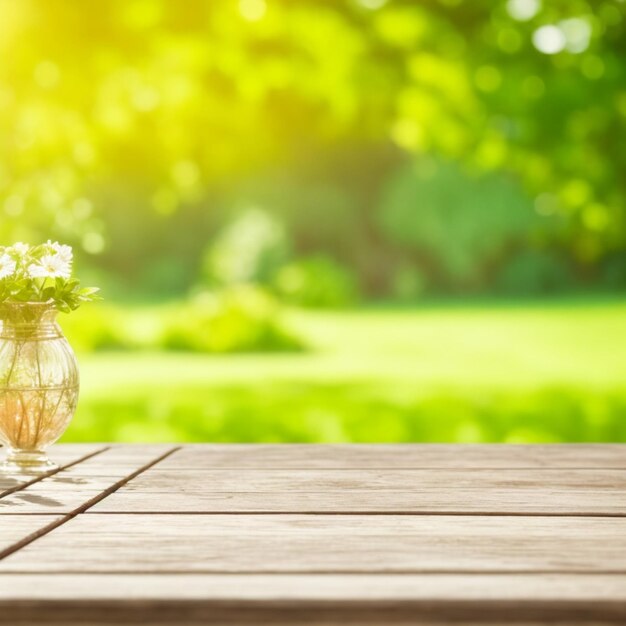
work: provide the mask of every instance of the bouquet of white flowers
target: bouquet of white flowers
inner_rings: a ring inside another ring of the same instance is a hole
[[[19,243],[9,247],[0,247],[0,443],[10,448],[7,459],[0,467],[0,471],[36,473],[46,473],[52,466],[45,453],[45,448],[58,439],[69,423],[74,413],[78,399],[79,381],[76,357],[55,319],[58,311],[69,312],[79,307],[82,303],[99,299],[97,288],[81,288],[78,280],[72,277],[73,252],[70,246],[49,242],[35,246]]]
[[[49,241],[46,243],[34,246],[19,242],[9,247],[0,247],[0,303],[36,302],[53,304],[60,311],[69,312],[78,308],[82,303],[100,299],[98,295],[99,288],[81,288],[79,280],[72,277],[73,252],[70,246]]]

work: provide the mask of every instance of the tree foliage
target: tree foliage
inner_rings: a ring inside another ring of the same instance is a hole
[[[306,186],[312,179],[339,176],[336,187],[354,197],[359,208],[374,200],[361,189],[377,189],[404,155],[435,157],[457,162],[470,178],[493,170],[516,178],[533,200],[538,216],[561,214],[566,224],[554,237],[582,264],[592,265],[623,248],[626,204],[626,89],[626,4],[617,0],[556,0],[542,3],[538,0],[247,0],[234,1],[104,0],[97,5],[69,0],[0,0],[0,51],[5,61],[0,67],[0,236],[24,238],[41,233],[73,239],[116,271],[132,273],[139,257],[179,256],[200,247],[224,210],[223,199],[248,178],[287,169]],[[366,154],[377,167],[355,174],[346,160]],[[173,224],[187,243],[167,242]],[[179,267],[183,274],[196,262],[190,259]],[[116,251],[107,256],[107,241]]]

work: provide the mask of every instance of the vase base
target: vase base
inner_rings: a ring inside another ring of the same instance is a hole
[[[56,464],[49,460],[45,452],[36,450],[21,450],[9,449],[7,457],[4,462],[0,464],[0,472],[7,474],[16,474],[39,475],[48,473],[58,468]]]

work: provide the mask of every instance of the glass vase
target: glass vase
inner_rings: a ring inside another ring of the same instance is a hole
[[[1,467],[4,472],[34,474],[41,474],[49,471],[56,466],[47,458],[46,449],[62,435],[74,415],[78,398],[79,380],[77,361],[75,355],[56,321],[57,310],[50,303],[1,303],[0,311],[0,442],[8,448],[8,454]]]

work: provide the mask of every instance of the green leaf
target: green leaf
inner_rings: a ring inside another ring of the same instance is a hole
[[[100,288],[96,287],[87,287],[79,290],[79,295],[84,296],[90,296],[95,294],[100,291]]]

